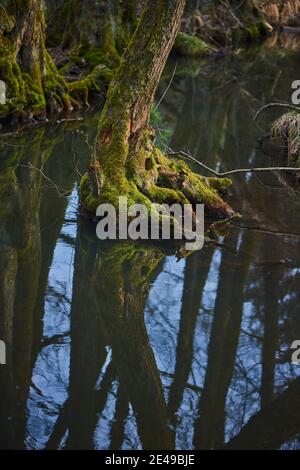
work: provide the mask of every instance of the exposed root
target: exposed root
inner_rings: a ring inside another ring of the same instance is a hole
[[[150,208],[151,203],[171,205],[177,203],[181,205],[190,204],[194,207],[198,204],[204,204],[206,215],[214,219],[222,219],[232,217],[235,213],[226,202],[222,199],[221,194],[225,194],[232,181],[224,178],[207,178],[193,172],[185,162],[179,159],[171,159],[162,153],[158,148],[153,146],[151,150],[145,151],[145,147],[139,152],[138,159],[139,164],[135,166],[134,172],[129,165],[125,172],[124,177],[120,179],[121,183],[119,187],[103,174],[99,164],[90,165],[88,173],[83,176],[81,184],[82,209],[87,216],[94,218],[98,205],[102,203],[110,203],[118,207],[118,196],[127,196],[129,205],[137,203],[141,203]]]
[[[72,82],[68,85],[68,89],[71,96],[74,99],[79,103],[83,102],[89,108],[89,96],[93,93],[105,96],[107,91],[107,85],[113,77],[113,73],[109,68],[102,64],[95,67],[90,74],[88,74],[85,78]]]

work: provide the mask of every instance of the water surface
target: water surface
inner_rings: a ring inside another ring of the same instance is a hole
[[[94,227],[78,217],[78,182],[87,165],[97,117],[89,114],[83,121],[54,123],[24,131],[16,137],[5,137],[0,160],[0,337],[7,343],[7,366],[0,366],[0,447],[19,449],[204,449],[219,448],[236,437],[236,447],[299,449],[300,445],[300,422],[294,417],[300,414],[299,366],[291,363],[291,343],[300,338],[299,302],[300,298],[300,239],[299,194],[282,175],[240,175],[234,177],[229,203],[244,216],[220,236],[217,245],[210,245],[180,261],[172,251],[138,244],[104,243],[97,240]],[[260,106],[273,99],[290,100],[291,82],[300,76],[299,56],[296,52],[264,47],[229,57],[199,61],[179,61],[175,78],[159,109],[164,119],[163,125],[171,130],[169,144],[175,150],[184,149],[213,168],[221,170],[255,166],[267,166],[274,161],[258,149],[257,141],[278,114],[268,112],[255,124],[252,117]],[[159,95],[165,90],[175,65],[171,58],[162,80]]]

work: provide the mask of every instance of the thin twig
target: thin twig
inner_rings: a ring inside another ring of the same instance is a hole
[[[73,190],[74,189],[69,190],[65,190],[61,188],[43,172],[41,168],[36,167],[29,162],[28,164],[21,164],[17,166],[26,168],[33,169],[42,175],[42,177],[50,183],[51,187],[55,189],[60,197],[63,197],[67,199],[67,196],[71,194]]]
[[[189,160],[200,166],[213,174],[217,177],[222,177],[235,174],[246,173],[262,172],[279,171],[296,172],[300,172],[300,168],[286,167],[265,167],[261,168],[257,167],[236,169],[224,172],[219,172],[209,167],[203,163],[199,161],[186,152],[182,151],[176,152],[167,147],[166,148],[169,155],[176,156],[180,156]]]
[[[177,61],[173,72],[169,83],[167,87],[157,104],[155,108],[155,112],[156,111],[166,95],[169,89],[170,88],[175,76],[177,68],[178,63]]]
[[[270,103],[269,103],[260,108],[256,113],[254,117],[254,121],[256,121],[260,114],[267,109],[273,107],[282,107],[291,109],[296,110],[300,112],[300,107],[289,103],[281,102],[272,102]]]

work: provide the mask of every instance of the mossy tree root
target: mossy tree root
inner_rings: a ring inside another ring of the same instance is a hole
[[[180,21],[185,5],[185,0],[175,0],[171,2],[164,0],[158,0],[154,3],[148,3],[130,43],[123,56],[117,73],[109,88],[106,102],[99,121],[98,134],[90,166],[81,183],[82,210],[94,217],[99,203],[109,203],[118,208],[119,196],[128,196],[128,204],[142,203],[148,208],[151,203],[188,204],[205,203],[207,213],[216,218],[225,218],[233,215],[233,211],[221,198],[220,191],[228,186],[229,180],[224,180],[216,184],[215,179],[210,180],[192,172],[184,162],[169,159],[155,146],[153,133],[149,127],[149,119],[155,93],[161,74],[178,32]]]
[[[231,184],[231,180],[226,178],[208,178],[193,172],[185,162],[179,159],[170,158],[162,153],[148,138],[140,150],[138,157],[139,165],[136,165],[136,154],[134,169],[129,162],[122,171],[112,168],[106,173],[97,160],[89,166],[87,173],[83,177],[81,183],[81,201],[82,213],[89,218],[95,218],[97,207],[103,203],[109,203],[118,209],[119,196],[127,196],[129,206],[133,204],[144,204],[150,212],[151,203],[171,205],[175,203],[182,205],[190,204],[195,208],[196,204],[205,204],[205,214],[214,219],[223,219],[233,216],[234,212],[231,208],[222,198]]]

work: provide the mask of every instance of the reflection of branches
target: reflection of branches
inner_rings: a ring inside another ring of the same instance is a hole
[[[267,234],[279,236],[290,237],[300,238],[300,234],[299,233],[287,232],[282,232],[271,230],[265,229],[261,227],[249,226],[248,226],[237,224],[235,222],[234,226],[240,229],[247,230],[249,230],[261,232]]]
[[[208,276],[212,253],[210,250],[207,262],[204,269],[199,269],[199,265],[202,260],[202,253],[197,253],[189,257],[186,262],[185,269],[181,306],[179,330],[177,339],[176,358],[176,364],[174,374],[174,379],[170,388],[168,409],[171,422],[176,426],[176,414],[181,404],[188,379],[192,366],[194,352],[193,347],[196,324],[204,287]]]
[[[203,390],[203,388],[199,386],[191,384],[188,382],[186,382],[184,386],[184,388],[188,389],[194,392],[201,393]],[[164,376],[171,379],[174,379],[174,374],[164,371],[159,371],[160,375]]]
[[[61,409],[53,430],[51,435],[46,445],[45,450],[56,450],[59,446],[64,435],[70,424],[70,417],[74,412],[73,408],[72,399],[69,398],[65,403]],[[94,418],[96,422],[96,420],[98,415],[102,413],[104,409],[107,398],[112,382],[115,377],[115,370],[111,362],[106,371],[101,388],[93,391],[95,406],[95,411]],[[95,426],[94,422],[90,422],[91,427],[93,431]],[[70,432],[72,438],[73,427]],[[89,430],[85,429],[87,435]]]
[[[285,442],[290,439],[299,432],[300,426],[300,376],[289,385],[286,391],[281,394],[262,410],[255,414],[244,427],[237,436],[236,436],[224,446],[225,449],[236,450],[240,449],[247,450],[266,450],[277,449]]]
[[[64,190],[66,189],[61,188],[52,180],[44,173],[42,169],[35,166],[29,162],[26,164],[18,165],[19,167],[30,168],[28,169],[33,169],[42,175],[43,178],[50,183],[50,184],[56,191],[60,197],[65,197],[66,199],[66,196],[71,194],[73,190],[74,189],[68,190]]]

